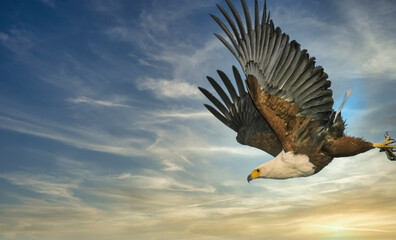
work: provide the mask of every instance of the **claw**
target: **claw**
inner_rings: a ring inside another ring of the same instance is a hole
[[[374,147],[380,148],[380,152],[386,152],[386,154],[389,160],[394,161],[396,161],[396,155],[393,153],[396,152],[396,146],[392,146],[391,144],[394,144],[396,141],[389,136],[388,132],[387,132],[384,134],[385,140],[383,143],[379,143],[379,144],[374,143],[373,146]]]

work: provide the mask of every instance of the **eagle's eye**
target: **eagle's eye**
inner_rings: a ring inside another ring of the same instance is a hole
[[[258,172],[260,172],[260,170],[258,169],[255,170]]]

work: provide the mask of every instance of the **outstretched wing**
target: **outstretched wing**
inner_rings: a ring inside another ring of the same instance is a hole
[[[214,79],[210,77],[207,77],[210,83],[225,104],[222,103],[208,91],[206,89],[199,87],[201,91],[213,104],[218,110],[209,105],[204,106],[218,119],[233,130],[237,132],[237,141],[242,144],[258,148],[274,156],[278,155],[282,148],[281,144],[278,139],[265,120],[254,105],[249,95],[246,91],[240,75],[237,69],[233,65],[233,71],[239,95],[239,97],[234,87],[228,77],[222,71],[218,71],[218,73],[229,93],[231,100],[229,98],[226,93]]]
[[[285,151],[299,151],[302,146],[319,147],[319,137],[322,130],[332,122],[330,118],[333,112],[333,105],[332,92],[329,88],[331,84],[327,75],[320,66],[315,66],[315,58],[310,58],[306,50],[301,50],[299,44],[294,40],[289,43],[289,36],[281,31],[279,27],[275,28],[270,16],[266,14],[266,4],[265,2],[260,24],[260,19],[257,0],[255,1],[254,28],[252,26],[252,20],[245,0],[241,0],[246,22],[246,31],[240,16],[235,7],[230,1],[226,0],[236,23],[232,20],[230,16],[222,7],[218,6],[229,25],[230,29],[216,16],[211,15],[223,30],[229,39],[229,43],[221,35],[215,34],[231,52],[241,65],[248,80],[250,94],[256,106],[267,121],[279,139]]]

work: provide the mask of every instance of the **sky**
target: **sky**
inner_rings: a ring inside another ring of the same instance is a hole
[[[208,102],[198,90],[198,86],[212,90],[206,79],[207,74],[218,80],[217,68],[231,75],[231,67],[238,64],[231,54],[213,35],[222,31],[210,17],[209,13],[220,16],[216,3],[226,7],[225,1],[154,0],[108,1],[2,0],[0,7],[0,239],[8,240],[125,239],[187,239],[196,240],[245,239],[252,238],[278,240],[344,240],[396,239],[396,163],[387,160],[385,154],[374,150],[353,157],[336,159],[321,172],[311,177],[282,180],[255,180],[248,184],[245,177],[257,166],[272,159],[270,155],[250,147],[239,145],[235,140],[236,134],[207,112],[203,105]],[[297,41],[323,66],[331,81],[336,109],[348,87],[354,91],[342,111],[347,123],[346,134],[381,143],[386,130],[396,138],[396,2],[391,0],[368,1],[352,0],[341,1],[287,0],[268,0],[268,7],[275,24]],[[248,0],[249,8],[253,10],[253,1]],[[234,1],[240,11],[240,1]]]

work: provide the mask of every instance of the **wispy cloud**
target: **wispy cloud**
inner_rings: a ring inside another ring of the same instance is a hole
[[[198,99],[203,99],[202,95],[197,88],[196,82],[199,78],[201,83],[205,76],[204,71],[206,68],[207,72],[212,71],[213,64],[222,54],[215,54],[220,48],[221,46],[219,42],[212,39],[207,42],[202,48],[196,49],[192,55],[186,54],[184,50],[166,46],[161,48],[161,50],[155,55],[151,55],[147,61],[153,61],[172,66],[170,73],[171,77],[170,79],[147,77],[140,79],[137,83],[138,88],[141,90],[150,90],[158,97],[178,98],[183,97],[188,97]]]
[[[147,90],[152,91],[155,96],[159,98],[182,98],[203,99],[201,94],[197,88],[197,82],[201,82],[207,72],[213,72],[213,63],[218,62],[226,52],[219,41],[211,37],[210,32],[202,39],[205,43],[202,47],[197,47],[192,44],[192,38],[187,41],[180,37],[175,44],[175,37],[168,35],[168,27],[174,25],[183,18],[187,17],[188,12],[193,10],[197,12],[197,8],[206,8],[209,4],[204,2],[191,4],[186,2],[181,2],[179,6],[174,10],[170,10],[168,5],[166,8],[161,7],[162,3],[155,5],[140,15],[138,28],[126,26],[115,26],[109,29],[105,32],[110,38],[118,41],[121,40],[145,50],[145,54],[129,53],[140,65],[156,69],[161,72],[161,77],[151,75],[149,71],[135,81],[136,85],[139,90]]]
[[[55,4],[53,0],[40,0],[41,2],[51,7],[52,8],[56,7],[55,6]]]
[[[328,21],[319,17],[315,12],[311,13],[307,8],[301,11],[283,6],[275,10],[274,16],[281,27],[291,35],[291,37],[301,43],[303,48],[308,48],[310,54],[316,57],[319,64],[323,65],[333,82],[349,80],[358,78],[377,77],[375,78],[388,77],[396,78],[395,69],[396,56],[394,50],[391,46],[396,38],[393,30],[395,27],[389,25],[389,19],[392,19],[391,13],[395,6],[391,1],[381,1],[375,4],[368,1],[349,1],[347,2],[336,2],[332,3],[340,17],[332,21]]]
[[[346,2],[340,5],[340,8],[347,17],[347,26],[354,29],[354,33],[359,34],[350,39],[351,43],[354,39],[358,39],[359,44],[357,45],[361,51],[357,51],[359,49],[353,49],[357,52],[351,54],[355,59],[357,63],[361,65],[363,72],[371,77],[383,78],[386,76],[392,79],[383,79],[383,81],[396,79],[396,51],[393,46],[393,44],[396,39],[395,26],[389,24],[390,19],[393,19],[392,14],[396,9],[395,5],[388,1],[381,1],[376,4],[376,8],[373,10],[371,6],[372,2],[366,2],[366,4],[356,1],[349,2]],[[356,9],[353,11],[346,11],[346,9]],[[384,31],[384,26],[386,26],[386,31]]]
[[[163,190],[189,192],[200,192],[211,193],[215,192],[215,188],[210,186],[202,188],[190,185],[180,182],[178,182],[168,177],[162,177],[154,172],[148,172],[148,174],[144,176],[138,175],[132,175],[127,173],[121,174],[118,178],[124,181],[128,181],[129,183],[134,185],[143,187],[147,189]]]
[[[47,120],[39,119],[36,122],[31,120],[36,118],[32,116],[28,119],[20,119],[13,117],[9,117],[2,115],[4,116],[0,116],[0,128],[14,131],[54,140],[79,148],[128,156],[141,156],[146,155],[145,150],[136,146],[139,145],[144,144],[145,139],[131,139],[133,138],[123,139],[126,141],[121,144],[120,139],[116,139],[110,134],[96,130],[92,132],[89,128],[70,126],[51,122]]]
[[[210,152],[219,154],[223,153],[237,155],[247,155],[256,156],[265,155],[260,151],[258,151],[253,149],[246,146],[236,147],[221,146],[217,146],[205,145],[207,146],[199,147],[190,147],[186,148],[186,150],[191,151],[201,152],[205,151],[206,152]]]
[[[214,116],[209,112],[208,111],[194,112],[185,112],[171,111],[169,112],[162,112],[158,113],[159,118],[160,117],[179,118],[187,119],[192,118],[197,118],[210,117]]]
[[[148,77],[148,78],[140,80],[137,85],[140,90],[151,90],[157,97],[178,98],[186,97],[193,98],[202,99],[202,95],[199,91],[197,87],[186,82],[179,80],[154,79],[153,79]]]
[[[319,185],[307,187],[307,183],[316,181],[317,176],[310,178],[288,182],[284,181],[276,182],[275,187],[287,189],[281,194],[252,185],[229,192],[215,191],[215,187],[199,182],[179,180],[152,170],[137,174],[126,172],[114,176],[98,175],[89,167],[62,159],[59,166],[69,175],[68,182],[43,174],[30,175],[18,173],[9,173],[1,177],[14,184],[51,196],[46,202],[33,198],[18,198],[20,203],[17,209],[10,205],[2,210],[10,220],[16,221],[18,225],[1,224],[7,234],[17,233],[27,235],[36,234],[48,236],[60,234],[66,238],[70,237],[65,228],[59,229],[57,224],[51,224],[54,220],[63,226],[76,227],[74,232],[89,239],[93,238],[92,231],[105,235],[117,234],[122,240],[132,236],[145,239],[150,236],[181,239],[186,235],[193,235],[192,239],[237,239],[253,237],[261,234],[278,239],[308,239],[328,236],[329,231],[337,231],[338,235],[354,233],[359,239],[392,239],[395,209],[392,203],[394,196],[393,191],[383,191],[389,188],[379,177],[344,182],[349,186],[348,191],[343,191],[343,186],[338,186],[337,179],[327,174],[327,186]],[[396,175],[389,172],[386,184],[391,185]],[[104,199],[111,199],[113,205],[102,208]],[[96,203],[87,204],[85,197],[98,199]],[[33,233],[28,226],[43,227]],[[373,189],[361,188],[360,184],[377,187]],[[324,228],[318,226],[341,226],[336,229]],[[372,160],[379,167],[383,166],[376,158]],[[54,196],[66,196],[67,202]],[[338,191],[326,192],[329,188],[337,188]],[[351,159],[346,167],[355,166]],[[275,181],[269,181],[264,185],[274,185]],[[62,215],[55,216],[49,212],[55,212]],[[77,174],[82,170],[87,172],[83,174]],[[77,226],[82,224],[85,230]],[[360,170],[367,169],[363,165]],[[172,201],[164,201],[165,197]],[[148,227],[153,231],[145,231]],[[72,225],[69,219],[74,219]],[[333,170],[338,168],[329,166]],[[77,194],[84,191],[84,195]]]
[[[13,28],[6,32],[0,32],[0,42],[6,47],[10,50],[19,55],[23,55],[27,53],[34,45],[34,42],[33,44],[35,38],[33,33],[29,31],[24,29]]]
[[[73,103],[85,103],[95,105],[99,105],[109,107],[121,107],[130,108],[134,108],[133,106],[127,105],[105,100],[97,100],[90,98],[82,96],[83,97],[72,98],[68,98],[67,101]]]
[[[75,199],[75,198],[70,190],[78,188],[78,183],[74,180],[70,179],[66,179],[62,177],[57,177],[48,175],[26,174],[28,173],[10,173],[0,174],[0,178],[2,178],[14,184],[35,192],[48,195],[51,197],[58,197],[71,200]]]

